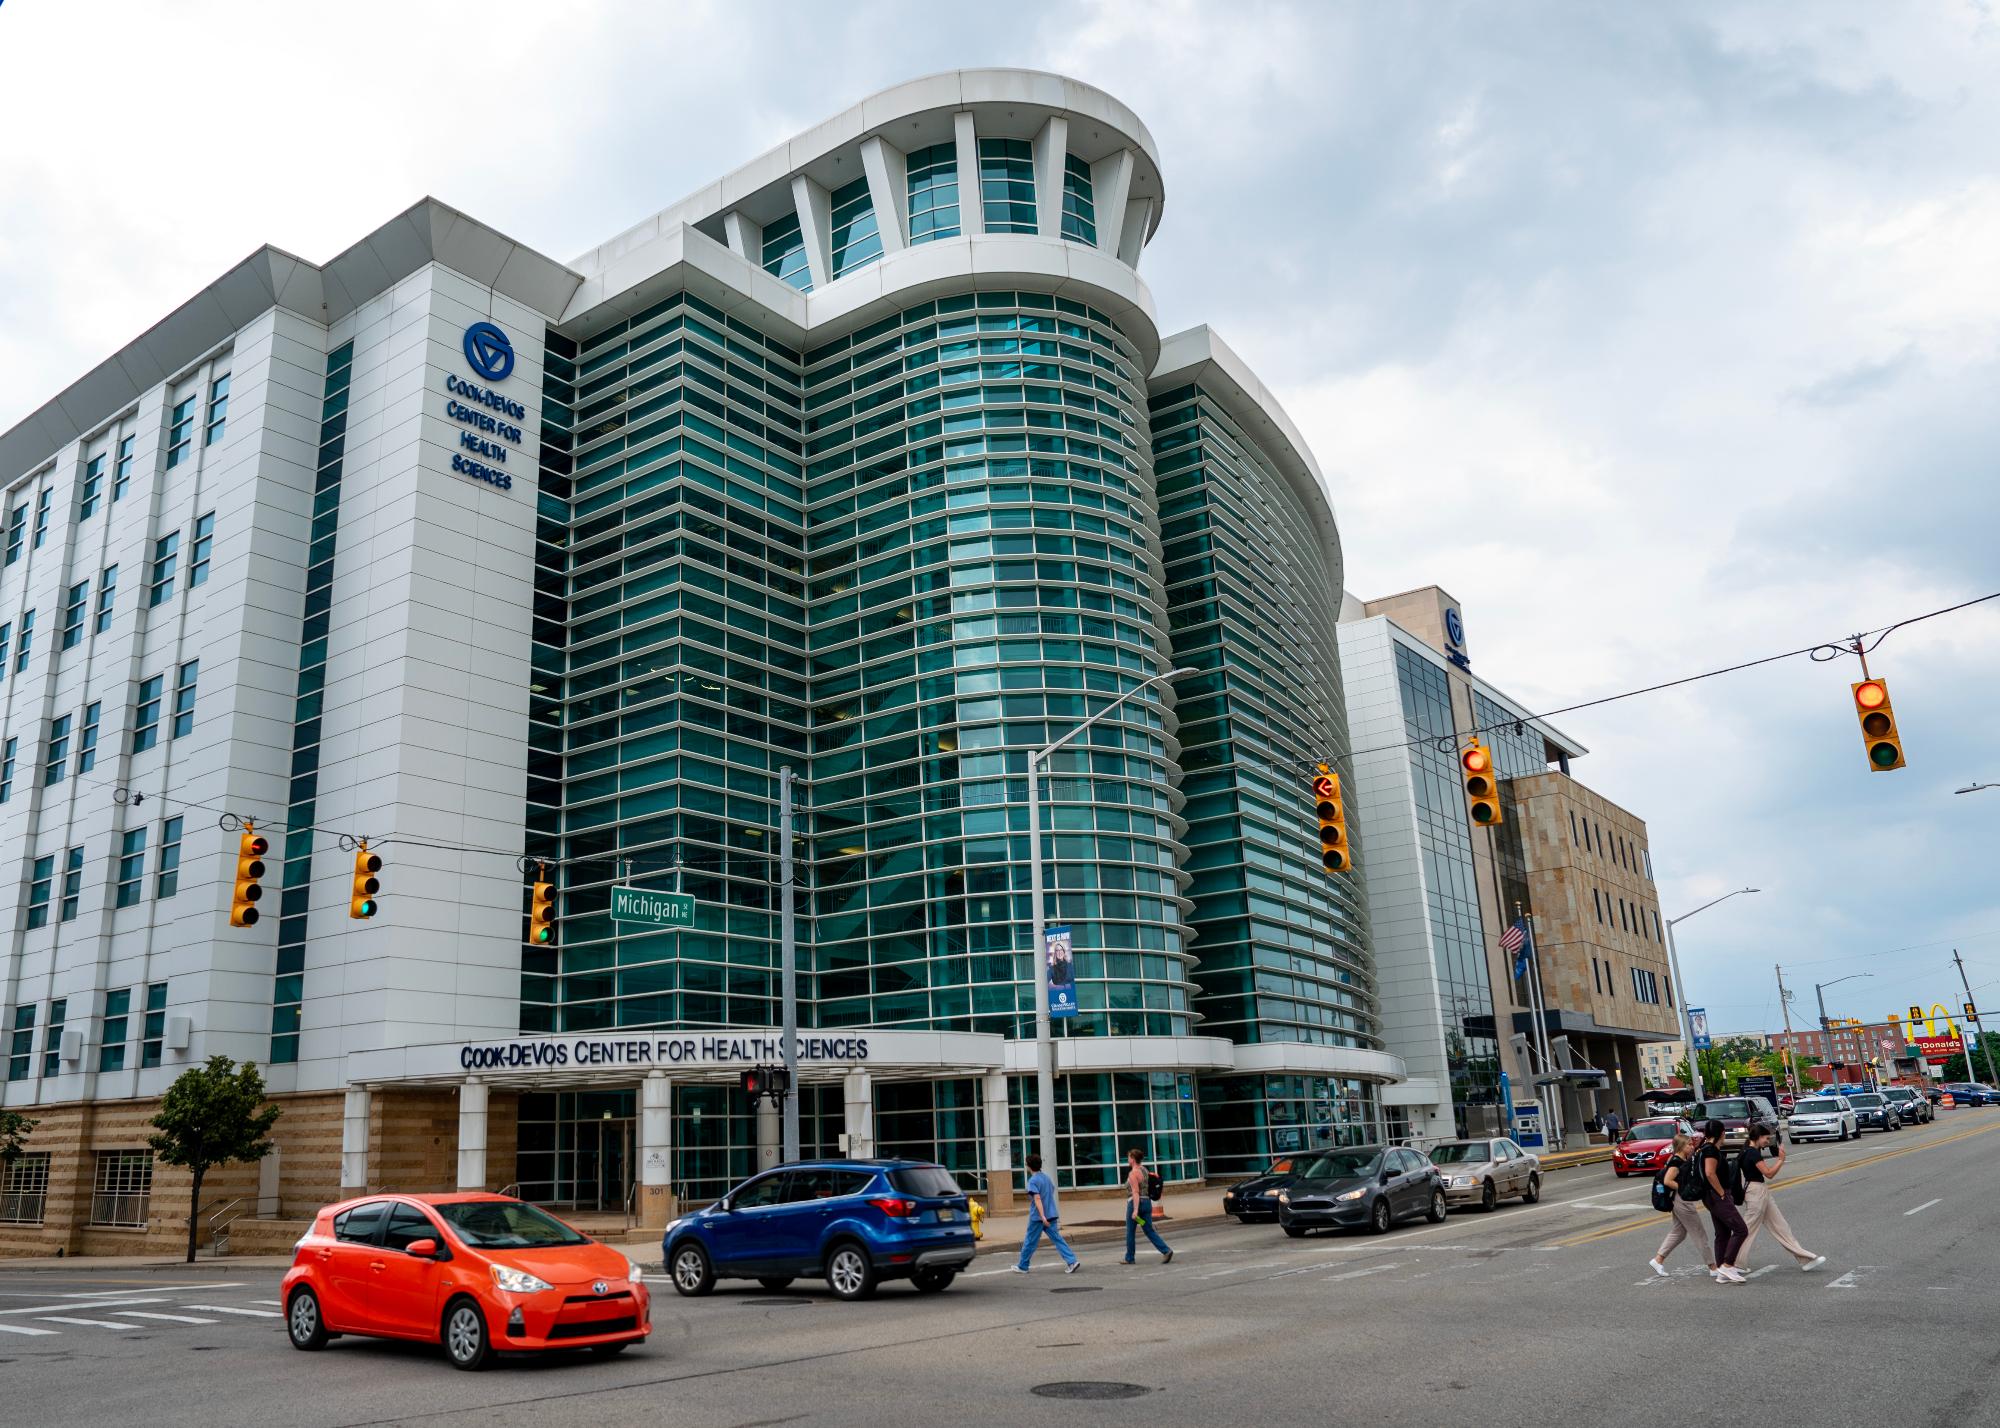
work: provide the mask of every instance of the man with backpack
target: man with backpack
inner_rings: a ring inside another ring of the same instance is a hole
[[[1163,1263],[1171,1263],[1174,1253],[1153,1227],[1151,1216],[1151,1206],[1163,1189],[1159,1176],[1145,1171],[1142,1150],[1135,1148],[1128,1151],[1128,1211],[1125,1264],[1134,1264],[1137,1232],[1142,1226],[1149,1241],[1163,1255]]]
[[[1708,1233],[1698,1210],[1702,1202],[1699,1190],[1700,1180],[1693,1171],[1692,1136],[1678,1131],[1673,1139],[1668,1161],[1655,1175],[1652,1194],[1654,1208],[1672,1214],[1672,1222],[1660,1247],[1648,1263],[1657,1276],[1669,1277],[1663,1261],[1686,1239],[1704,1248],[1709,1245]],[[1710,1261],[1707,1268],[1712,1276],[1717,1266]]]
[[[1695,1172],[1715,1230],[1715,1267],[1712,1272],[1718,1282],[1740,1284],[1747,1282],[1735,1265],[1749,1231],[1738,1208],[1740,1185],[1736,1172],[1736,1164],[1726,1153],[1723,1144],[1726,1129],[1720,1120],[1709,1120],[1703,1127],[1704,1141],[1696,1155]]]

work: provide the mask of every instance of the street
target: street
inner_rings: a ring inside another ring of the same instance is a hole
[[[1290,1241],[1271,1225],[1165,1225],[1177,1260],[1121,1267],[1119,1244],[1083,1245],[1084,1269],[1069,1278],[1046,1247],[1028,1278],[1007,1272],[1012,1256],[988,1252],[951,1290],[934,1299],[891,1284],[871,1303],[840,1305],[820,1288],[776,1295],[742,1283],[687,1301],[657,1282],[652,1340],[618,1360],[510,1360],[479,1376],[453,1372],[435,1347],[346,1339],[313,1356],[289,1348],[277,1310],[277,1272],[204,1264],[191,1271],[0,1270],[0,1359],[11,1421],[227,1425],[777,1423],[1073,1422],[1080,1409],[1058,1384],[1101,1399],[1082,1410],[1102,1421],[1160,1424],[1267,1422],[1430,1424],[1463,1415],[1502,1425],[1570,1415],[1587,1424],[1660,1424],[1706,1390],[1702,1421],[1732,1419],[1746,1399],[1790,1422],[1908,1420],[2000,1424],[1989,1390],[2000,1352],[1986,1300],[2000,1261],[2000,1205],[1992,1191],[2000,1113],[1949,1111],[1934,1125],[1794,1151],[1777,1193],[1797,1233],[1829,1263],[1806,1275],[1765,1235],[1745,1260],[1746,1286],[1711,1284],[1692,1245],[1675,1252],[1666,1280],[1646,1268],[1667,1220],[1648,1207],[1646,1179],[1617,1180],[1603,1164],[1552,1173],[1543,1205],[1454,1212],[1444,1225],[1408,1224],[1383,1237],[1328,1235]],[[1100,1206],[1076,1205],[1072,1220],[1105,1218]]]

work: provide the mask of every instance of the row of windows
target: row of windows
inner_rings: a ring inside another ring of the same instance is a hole
[[[1653,874],[1648,850],[1630,842],[1614,830],[1608,841],[1601,824],[1595,824],[1587,816],[1580,821],[1575,810],[1571,809],[1569,815],[1572,828],[1573,845],[1594,851],[1599,858],[1615,862],[1635,874],[1652,880]]]
[[[1602,925],[1609,925],[1614,911],[1618,924],[1628,934],[1638,934],[1648,941],[1664,941],[1659,915],[1656,909],[1648,909],[1593,886],[1592,895],[1596,919]],[[1648,924],[1649,911],[1651,919],[1650,928]]]
[[[145,896],[145,857],[149,829],[143,827],[124,831],[121,838],[114,906],[121,908],[137,905]],[[183,818],[176,816],[162,822],[154,863],[154,896],[159,899],[171,898],[177,891],[183,824]]]
[[[125,1070],[133,1029],[133,990],[119,989],[106,992],[97,1069],[102,1072]],[[141,1068],[153,1068],[161,1065],[169,984],[163,981],[145,987],[142,1017],[137,1026]],[[7,1063],[7,1078],[10,1082],[28,1080],[33,1073],[36,1008],[33,1004],[16,1007],[12,1018]],[[58,1075],[61,1040],[67,1019],[67,997],[49,1002],[41,1076]]]

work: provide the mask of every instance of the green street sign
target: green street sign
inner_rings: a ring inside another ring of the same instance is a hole
[[[613,921],[665,928],[691,927],[695,920],[695,900],[691,895],[659,892],[623,886],[614,886],[611,891],[611,916]]]

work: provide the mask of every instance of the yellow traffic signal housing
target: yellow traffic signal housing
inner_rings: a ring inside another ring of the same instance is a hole
[[[1869,678],[1851,685],[1858,719],[1862,730],[1871,772],[1886,771],[1905,767],[1905,758],[1886,684],[1881,679]]]
[[[1497,826],[1504,822],[1499,798],[1497,773],[1490,748],[1474,737],[1460,753],[1461,774],[1472,823],[1481,826]]]
[[[365,839],[360,842],[355,857],[349,918],[360,920],[372,918],[379,909],[376,897],[380,889],[378,874],[382,867],[382,858],[369,851]]]
[[[1341,785],[1338,774],[1331,771],[1327,765],[1321,763],[1313,780],[1313,786],[1324,868],[1330,873],[1347,871],[1351,868],[1352,856],[1345,819]]]
[[[555,937],[555,905],[553,885],[547,880],[546,867],[539,870],[532,892],[529,937],[530,944],[541,946],[553,945]]]
[[[266,872],[265,856],[269,848],[268,840],[255,832],[254,825],[246,821],[239,842],[239,854],[235,880],[230,919],[231,926],[242,928],[252,927],[259,921],[260,913],[257,905],[262,897],[262,881]]]

